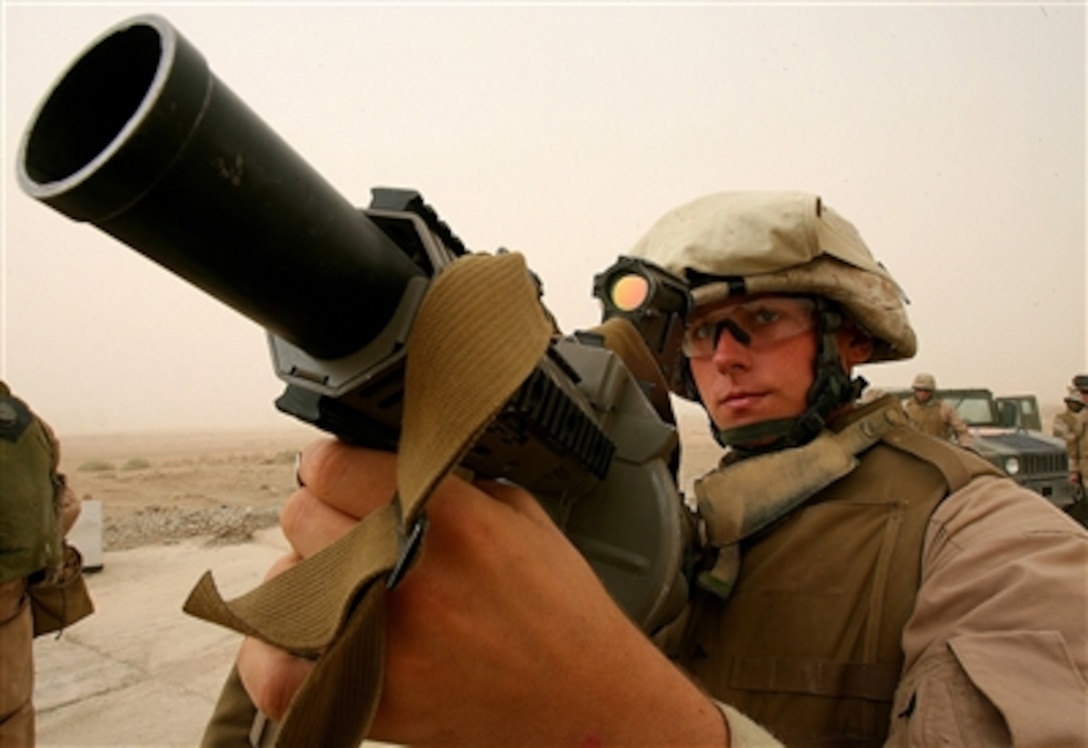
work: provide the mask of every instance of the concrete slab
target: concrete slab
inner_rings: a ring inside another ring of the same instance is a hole
[[[211,569],[225,595],[232,596],[257,586],[270,563],[284,552],[287,546],[278,530],[263,531],[252,543],[211,548],[200,538],[178,544],[104,553],[102,570],[86,576],[97,612],[65,631],[59,639],[48,635],[35,640],[36,682],[35,701],[38,711],[38,745],[45,747],[80,746],[196,746],[240,643],[239,635],[185,615],[180,609],[189,591],[205,570]]]

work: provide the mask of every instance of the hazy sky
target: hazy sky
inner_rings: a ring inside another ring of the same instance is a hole
[[[471,248],[521,250],[545,284],[546,301],[566,330],[593,325],[600,314],[590,292],[592,277],[624,253],[659,214],[698,195],[726,189],[799,189],[816,192],[852,221],[907,292],[922,350],[913,362],[867,366],[861,373],[879,386],[902,386],[919,370],[934,372],[944,386],[988,385],[1000,393],[1034,392],[1045,402],[1058,402],[1072,374],[1088,370],[1085,239],[1085,9],[1083,3],[598,5],[271,5],[4,2],[3,11],[2,285],[0,367],[3,377],[62,433],[284,425],[271,404],[282,388],[272,371],[262,329],[86,224],[76,224],[20,193],[13,176],[18,140],[35,106],[65,66],[97,35],[128,16],[154,11],[167,17],[206,57],[214,72],[353,202],[364,206],[374,185],[418,188]]]

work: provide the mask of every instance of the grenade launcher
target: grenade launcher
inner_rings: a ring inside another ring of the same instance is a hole
[[[467,249],[414,190],[374,189],[369,207],[360,210],[341,196],[212,73],[200,52],[160,16],[138,16],[107,30],[76,59],[44,98],[22,138],[17,160],[18,181],[26,193],[72,219],[90,223],[266,328],[275,372],[286,385],[276,407],[352,443],[395,451],[398,444],[408,332],[429,283]],[[640,378],[593,331],[555,337],[546,355],[461,462],[479,476],[506,478],[532,492],[588,560],[618,603],[648,632],[667,620],[687,594],[683,573],[682,508],[675,484],[677,440],[670,413],[650,401],[646,377]],[[671,376],[690,299],[685,282],[648,263],[625,257],[595,278],[594,292],[603,302],[605,319],[620,316],[633,323],[665,379]]]

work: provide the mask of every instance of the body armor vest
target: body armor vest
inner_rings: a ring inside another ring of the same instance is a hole
[[[979,474],[997,472],[991,465],[968,451],[929,438],[901,424],[884,433],[849,474],[815,494],[803,506],[742,543],[739,575],[728,600],[705,594],[697,600],[681,662],[714,698],[736,707],[791,746],[880,746],[888,733],[891,704],[902,666],[901,633],[911,613],[920,578],[920,559],[927,522],[934,509],[949,494]],[[856,413],[873,413],[879,402]]]
[[[22,401],[9,395],[4,386],[0,391],[0,582],[11,581],[54,565],[61,558],[61,536],[56,501],[57,487],[56,450],[51,436]]]

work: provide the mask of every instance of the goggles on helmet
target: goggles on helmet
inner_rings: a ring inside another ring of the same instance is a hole
[[[682,344],[682,351],[689,359],[707,359],[713,356],[722,335],[727,329],[737,341],[754,351],[761,351],[813,329],[815,325],[815,304],[810,298],[786,296],[764,296],[715,308],[703,315],[696,317],[686,329]]]

